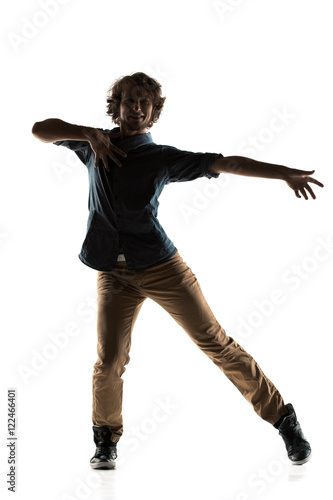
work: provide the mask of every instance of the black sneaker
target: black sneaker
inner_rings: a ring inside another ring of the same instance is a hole
[[[297,420],[296,414],[292,404],[288,403],[287,406],[289,410],[289,414],[286,415],[279,424],[277,428],[285,443],[288,456],[292,463],[296,465],[300,465],[305,463],[310,460],[311,452],[311,448],[309,443],[306,439],[299,423]]]
[[[111,431],[109,427],[103,426],[97,426],[93,426],[94,437],[94,441],[96,445],[96,449],[94,457],[91,458],[90,462],[91,468],[106,469],[112,469],[116,467],[117,449],[117,444],[111,441]]]

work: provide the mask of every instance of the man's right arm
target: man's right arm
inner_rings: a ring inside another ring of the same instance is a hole
[[[90,141],[91,133],[94,129],[93,127],[89,127],[71,124],[59,119],[50,118],[34,124],[32,128],[32,134],[37,138],[43,142],[49,143],[64,140]]]
[[[95,155],[95,161],[94,165],[96,169],[101,157],[105,167],[109,172],[108,157],[120,167],[123,166],[115,154],[126,158],[127,154],[120,149],[111,142],[111,138],[117,138],[121,136],[120,132],[104,132],[97,128],[71,124],[59,119],[51,118],[34,124],[32,128],[32,134],[42,142],[51,143],[64,140],[84,141],[88,141]]]

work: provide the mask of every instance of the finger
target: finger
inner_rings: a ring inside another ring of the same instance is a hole
[[[115,163],[116,163],[117,166],[121,167],[122,165],[122,164],[118,158],[111,152],[113,151],[108,151],[107,153],[110,159]]]
[[[301,189],[300,187],[300,190],[305,199],[307,200],[308,198],[307,194],[303,186]]]
[[[108,166],[108,161],[106,155],[102,155],[102,160],[105,167],[107,171],[110,171],[109,164]]]
[[[294,191],[296,196],[296,197],[301,198],[301,195],[297,192],[299,191],[295,189]]]
[[[299,171],[303,173],[300,175],[306,174],[304,175],[312,174],[316,171],[314,170],[309,171],[307,170],[301,170]]]
[[[115,153],[119,154],[124,157],[127,157],[127,154],[116,146],[112,144],[111,143],[111,148]]]
[[[314,170],[310,170],[312,171],[307,170],[293,169],[291,169],[290,174],[292,176],[296,176],[309,175],[314,173],[316,171]]]
[[[114,163],[117,163],[115,164],[119,167],[122,167],[122,165],[120,161],[119,161],[117,157],[110,152],[111,153],[108,153],[109,156]]]
[[[324,185],[320,182],[313,178],[311,178],[307,181],[310,182],[314,183],[321,187],[324,187]]]
[[[316,200],[316,197],[312,189],[308,184],[307,186],[306,184],[305,189],[307,189],[310,194],[314,200],[315,198]]]

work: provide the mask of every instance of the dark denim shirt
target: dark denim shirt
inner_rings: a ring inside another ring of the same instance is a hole
[[[115,270],[119,248],[122,246],[128,269],[141,269],[149,267],[168,259],[176,253],[177,249],[157,219],[158,199],[165,185],[174,182],[190,181],[200,177],[217,178],[219,174],[211,173],[210,168],[213,161],[223,154],[213,153],[197,153],[180,150],[171,146],[155,144],[150,132],[112,141],[118,147],[128,154],[126,158],[118,156],[123,167],[118,167],[110,158],[108,161],[110,172],[106,170],[101,158],[97,169],[94,165],[95,155],[88,141],[63,140],[54,142],[55,145],[61,145],[73,150],[88,169],[89,188],[87,232],[78,257],[86,265],[96,270],[109,272]],[[118,132],[120,127],[114,127],[111,132]],[[110,129],[99,129],[109,133]]]

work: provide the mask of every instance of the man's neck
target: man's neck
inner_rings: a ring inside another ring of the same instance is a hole
[[[143,129],[135,130],[125,129],[122,127],[120,127],[120,138],[121,140],[125,139],[129,137],[132,137],[136,135],[146,134],[147,133],[147,129]]]

